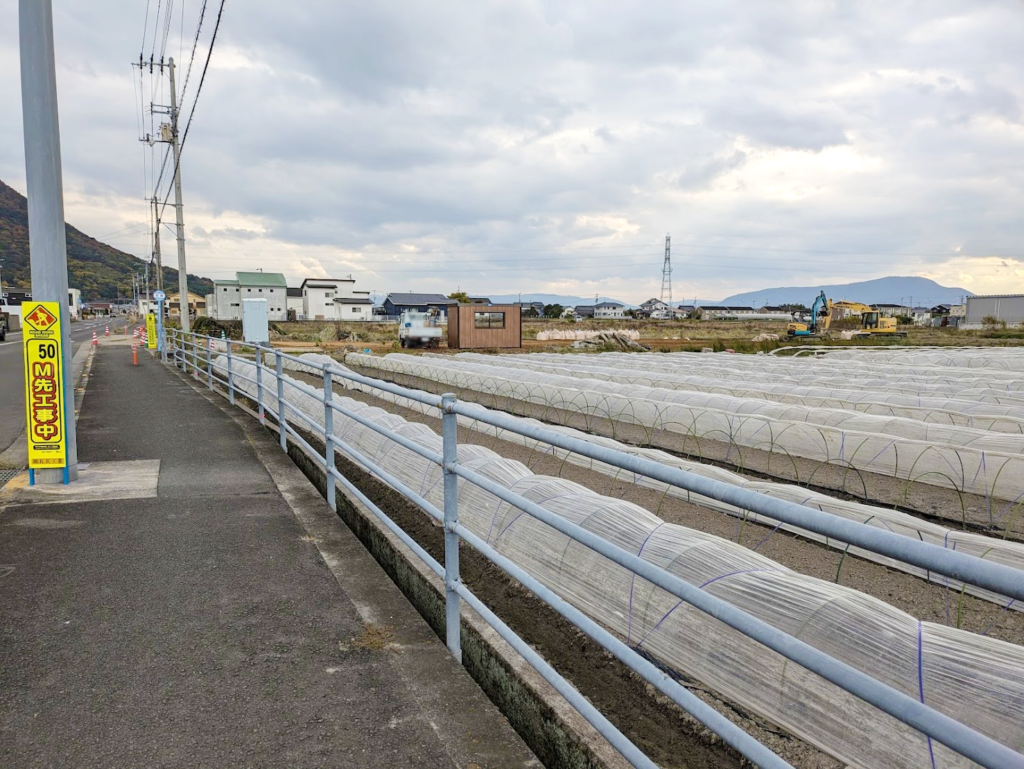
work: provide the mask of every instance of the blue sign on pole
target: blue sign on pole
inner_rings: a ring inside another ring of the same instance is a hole
[[[164,292],[159,290],[154,293],[154,298],[156,298],[158,303],[157,324],[158,328],[157,335],[158,345],[158,350],[163,357],[164,349],[163,318],[163,305],[165,297]]]

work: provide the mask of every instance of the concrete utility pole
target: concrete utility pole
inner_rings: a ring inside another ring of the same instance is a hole
[[[160,241],[160,233],[161,221],[157,198],[155,195],[152,199],[155,220],[154,237],[154,253],[156,264],[156,288],[163,291],[163,283],[162,260]]]
[[[186,332],[190,331],[190,325],[184,231],[180,168],[180,151],[178,133],[178,112],[175,79],[175,66],[173,58],[169,58],[171,111],[171,138],[175,167],[174,177],[178,259],[179,283],[179,312],[182,329]]]
[[[65,221],[64,216],[51,0],[19,0],[20,57],[27,187],[31,274],[33,298],[40,301],[57,302],[59,306],[63,356],[64,417],[67,455],[66,469],[38,469],[35,473],[36,484],[63,484],[65,470],[68,482],[78,480],[78,466],[74,391],[71,385],[72,365]]]

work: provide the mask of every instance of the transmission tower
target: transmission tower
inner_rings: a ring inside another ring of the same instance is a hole
[[[665,252],[662,276],[661,301],[672,307],[671,268],[670,253],[671,235],[667,234],[665,240]]]

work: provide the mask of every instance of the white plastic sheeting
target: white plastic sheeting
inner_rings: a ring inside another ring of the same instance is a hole
[[[519,401],[545,407],[552,420],[561,411],[643,427],[649,442],[658,444],[663,433],[794,456],[956,490],[1010,502],[1000,516],[1018,514],[1024,494],[1024,436],[934,425],[910,419],[879,417],[845,411],[818,409],[758,400],[656,388],[535,371],[526,376],[502,366],[502,356],[492,356],[492,363],[477,363],[459,358],[446,360],[394,354],[382,358],[354,353],[345,360],[385,374],[404,374],[486,394],[497,400]]]
[[[971,347],[967,348],[956,348],[928,349],[916,348],[895,350],[885,349],[878,350],[844,349],[829,353],[827,357],[837,360],[861,360],[879,363],[894,363],[904,366],[985,369],[996,371],[1009,371],[1024,375],[1024,349],[1018,348],[984,347]]]
[[[729,381],[716,371],[703,374],[666,371],[634,360],[630,366],[616,365],[602,357],[578,359],[535,354],[528,356],[502,356],[502,365],[506,367],[561,373],[572,377],[608,380],[657,388],[694,391],[859,412],[875,415],[906,418],[935,424],[968,427],[997,432],[1024,433],[1024,406],[980,403],[964,399],[925,397],[894,393],[888,394],[862,390],[799,386],[793,381],[782,383],[776,378],[752,381],[749,375]],[[468,353],[456,355],[456,359],[482,363],[493,362],[493,356]],[[691,367],[687,372],[702,371]]]
[[[540,426],[561,434],[753,491],[827,512],[842,518],[1019,569],[1024,570],[1024,544],[973,533],[953,530],[900,511],[839,499],[794,485],[749,479],[725,469],[680,458],[656,449],[639,448],[604,437],[590,435],[565,426],[544,424],[534,419],[510,416],[517,423]],[[932,581],[957,591],[964,588],[968,593],[1023,612],[1024,605],[1006,597],[920,568],[762,515],[594,460],[464,416],[459,416],[460,426],[543,452],[559,459],[641,486],[752,522],[783,529],[849,553]],[[436,410],[420,402],[352,381],[336,378],[337,383],[415,411],[436,416]],[[327,355],[305,354],[299,357],[310,364],[306,368],[286,359],[284,367],[319,375],[323,365],[345,368]]]
[[[732,542],[666,522],[634,504],[602,496],[567,480],[535,475],[527,467],[480,446],[461,445],[458,462],[646,560],[1018,750],[1024,741],[1024,650],[1019,646],[916,619],[881,601],[847,588],[802,575]],[[971,766],[970,762],[726,626],[486,492],[459,479],[459,513],[462,523],[557,593],[638,647],[746,708],[775,722],[842,760],[854,766]],[[338,412],[334,417],[334,434],[439,507],[443,504],[442,472],[438,466]],[[442,449],[441,438],[429,428],[352,399],[335,396],[336,403],[437,453]],[[286,398],[316,423],[323,424],[322,391],[312,387],[312,396],[286,384]],[[254,380],[254,365],[235,358],[232,371]],[[255,397],[255,385],[236,376],[235,385]],[[264,370],[264,386],[273,394],[277,377]],[[214,365],[222,377],[228,362],[221,355]]]

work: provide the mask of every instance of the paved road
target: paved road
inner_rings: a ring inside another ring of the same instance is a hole
[[[7,334],[7,341],[0,344],[0,453],[8,448],[23,431],[25,427],[25,414],[22,351],[22,332],[15,332]],[[86,321],[72,324],[72,355],[83,341],[91,340],[93,330],[102,335],[109,319],[94,321]],[[125,318],[109,318],[111,333],[124,328]]]

